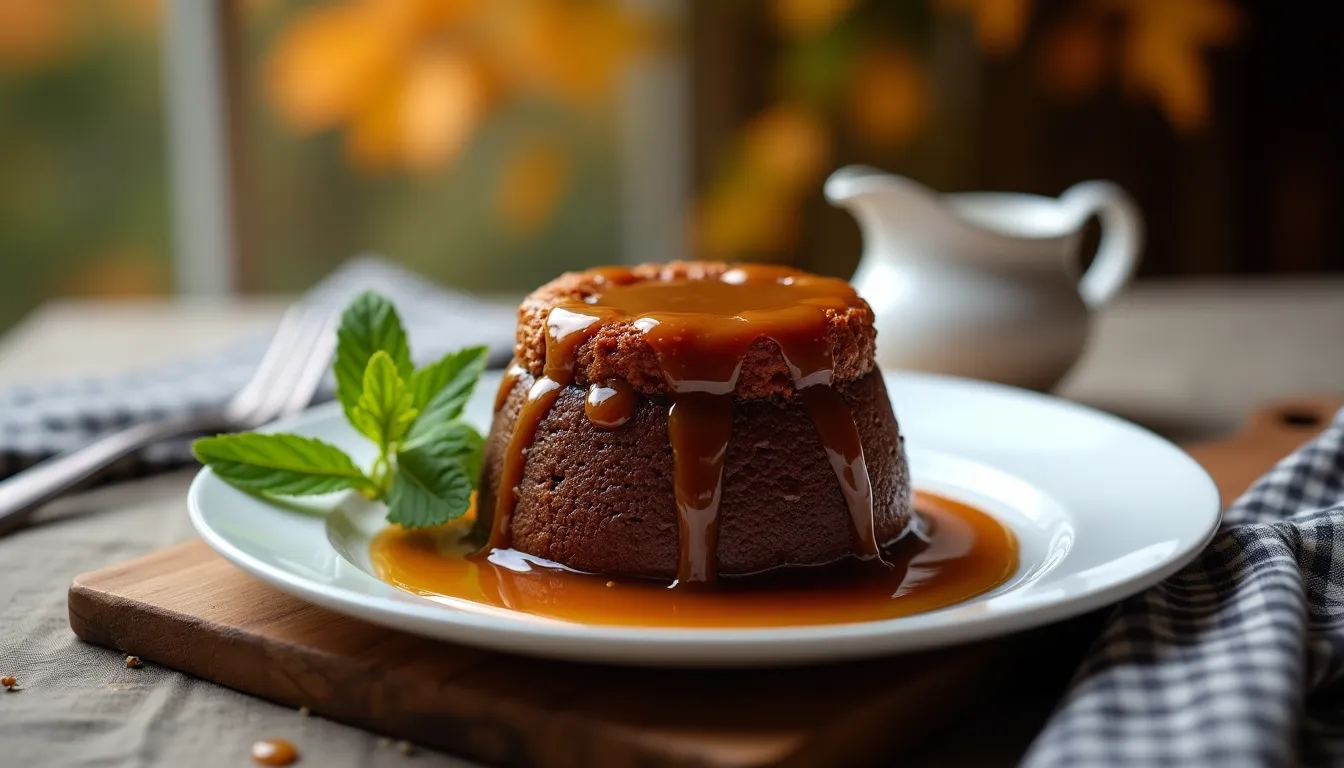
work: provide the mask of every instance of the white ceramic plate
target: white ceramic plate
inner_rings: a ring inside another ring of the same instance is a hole
[[[1219,521],[1220,499],[1212,479],[1186,453],[1151,432],[1112,416],[1053,397],[1002,386],[896,370],[886,374],[917,486],[979,506],[1008,524],[1020,539],[1020,569],[1008,582],[988,594],[949,608],[897,619],[840,625],[757,629],[671,629],[583,625],[506,612],[478,613],[454,609],[394,588],[372,576],[368,553],[369,540],[384,526],[381,507],[351,496],[311,500],[313,515],[266,503],[229,487],[207,469],[199,474],[188,493],[191,521],[208,544],[240,568],[286,592],[335,611],[429,637],[536,656],[650,666],[757,666],[829,661],[912,651],[1004,634],[1067,618],[1121,599],[1163,579],[1189,561],[1209,541]],[[367,462],[372,448],[346,424],[338,408],[326,405],[274,428],[325,438]],[[487,427],[498,374],[485,375],[466,414],[483,430]]]

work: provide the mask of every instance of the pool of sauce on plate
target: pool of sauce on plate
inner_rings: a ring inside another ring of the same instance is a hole
[[[390,584],[454,608],[480,613],[521,613],[548,619],[594,624],[658,627],[760,627],[834,624],[888,619],[944,608],[988,592],[1008,580],[1018,569],[1018,545],[1013,533],[993,517],[967,504],[919,491],[914,500],[922,523],[885,552],[884,562],[853,559],[836,566],[776,571],[751,577],[720,579],[715,589],[669,589],[666,582],[581,573],[510,549],[491,549],[476,554],[469,538],[473,514],[437,528],[409,530],[391,526],[374,538],[369,555],[376,575]]]
[[[828,315],[866,306],[847,282],[773,265],[743,265],[708,279],[640,279],[627,268],[602,269],[600,289],[588,297],[561,302],[548,313],[544,367],[528,393],[505,451],[496,505],[491,511],[489,547],[498,551],[509,550],[517,485],[522,479],[529,446],[562,390],[574,382],[579,349],[605,325],[620,323],[634,330],[656,353],[660,371],[669,391],[668,437],[672,448],[679,541],[677,585],[716,582],[718,523],[724,459],[731,435],[732,411],[739,374],[751,346],[763,337],[776,343],[789,369],[795,395],[816,427],[847,503],[858,560],[882,560],[875,529],[871,487],[857,427],[843,397],[832,387],[834,368],[828,332]],[[590,384],[585,409],[594,426],[617,428],[633,414],[639,395],[624,381]],[[500,408],[523,370],[514,365],[504,377],[495,403]]]

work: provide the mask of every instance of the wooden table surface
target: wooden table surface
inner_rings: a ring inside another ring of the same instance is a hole
[[[1344,393],[1344,277],[1297,277],[1285,279],[1147,282],[1134,287],[1095,321],[1092,344],[1077,368],[1059,389],[1062,395],[1117,413],[1182,442],[1233,432],[1246,412],[1268,400],[1308,393]],[[159,300],[53,302],[38,310],[0,340],[0,387],[73,376],[114,374],[170,360],[188,351],[199,352],[249,334],[263,333],[278,319],[284,300],[260,298],[187,303]],[[917,761],[921,765],[1013,764],[1038,727],[1068,675],[1056,672],[1050,679],[1024,681],[1029,691],[996,695],[979,717]],[[166,500],[180,493],[183,472],[131,486],[95,492],[130,507],[142,498],[169,513]],[[1091,627],[1085,621],[1060,626],[1058,642],[1040,650],[1042,666],[1063,647],[1081,648]],[[80,570],[102,566],[96,546]],[[62,595],[69,582],[49,585]],[[225,764],[230,761],[206,759],[200,765]],[[444,764],[437,757],[420,764]]]

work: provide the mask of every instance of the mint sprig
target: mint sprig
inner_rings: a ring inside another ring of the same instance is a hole
[[[248,492],[276,496],[305,496],[351,489],[388,504],[387,520],[408,527],[433,526],[461,516],[468,508],[481,466],[483,438],[459,418],[486,363],[486,347],[473,347],[454,352],[418,370],[413,366],[402,322],[391,302],[375,292],[366,292],[355,299],[342,314],[334,366],[338,399],[350,423],[378,447],[377,459],[365,470],[337,447],[315,439],[289,434],[238,433],[199,439],[192,445],[196,456],[223,480]]]
[[[194,443],[193,448],[198,458],[209,466],[226,482],[250,491],[292,496],[321,494],[350,489],[365,491],[373,488],[372,483],[345,453],[336,447],[319,440],[288,434],[239,433],[199,439]]]

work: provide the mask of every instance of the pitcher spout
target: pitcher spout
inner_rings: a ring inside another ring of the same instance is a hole
[[[825,182],[824,193],[828,201],[834,205],[846,208],[856,213],[863,210],[871,210],[890,215],[904,210],[917,214],[935,211],[939,215],[946,215],[938,193],[907,177],[890,174],[868,166],[850,165],[834,171]]]
[[[824,194],[830,203],[849,211],[858,221],[867,248],[886,250],[896,246],[898,241],[907,242],[932,238],[945,241],[955,237],[960,224],[946,207],[938,193],[909,178],[891,174],[866,166],[852,165],[838,169],[825,181]]]

